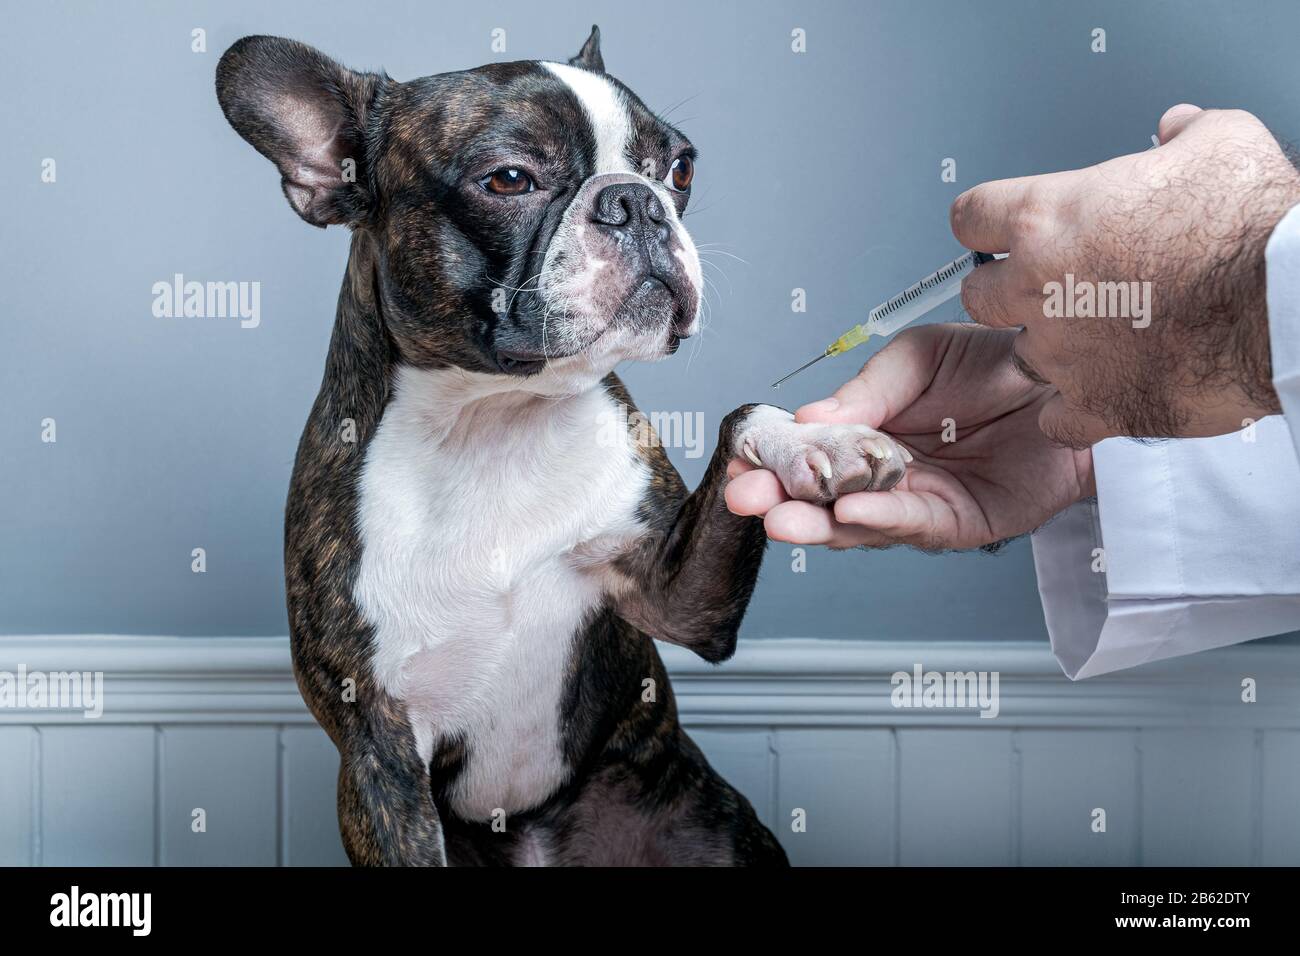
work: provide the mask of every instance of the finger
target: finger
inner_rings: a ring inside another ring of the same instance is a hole
[[[728,479],[733,479],[744,473],[754,470],[755,466],[751,463],[745,460],[738,458],[733,458],[728,462],[727,469],[727,475]]]
[[[950,224],[954,235],[961,244],[968,249],[990,253],[1006,253],[1011,251],[1017,213],[1024,203],[1026,194],[1031,184],[1043,177],[1033,176],[992,181],[980,184],[960,194],[950,208]]]
[[[1052,384],[1044,371],[1040,369],[1035,359],[1029,353],[1031,348],[1029,335],[1027,330],[1022,330],[1014,336],[1011,344],[1010,359],[1010,365],[1020,376],[1036,385],[1050,387]]]
[[[795,414],[796,422],[851,423],[877,428],[907,407],[923,392],[933,378],[940,342],[949,331],[937,325],[900,332],[830,398],[801,407]]]
[[[846,525],[836,522],[836,530],[830,541],[826,542],[825,546],[832,549],[841,550],[857,547],[882,548],[893,547],[904,543],[866,528],[854,525]]]
[[[961,288],[961,299],[963,308],[974,322],[992,328],[1014,327],[1022,324],[1019,314],[1012,309],[1013,298],[1010,279],[1011,262],[1004,259],[986,263],[964,277]]]
[[[764,527],[768,537],[778,541],[799,544],[824,544],[830,541],[834,532],[834,523],[831,513],[827,508],[800,501],[787,501],[774,507],[765,514]]]
[[[793,544],[823,545],[840,549],[859,546],[885,547],[898,543],[869,529],[843,525],[835,521],[829,509],[801,501],[787,501],[773,508],[766,516],[764,523],[766,533],[770,539]]]
[[[1160,144],[1164,145],[1181,133],[1203,110],[1195,105],[1183,103],[1173,106],[1164,113],[1158,124],[1158,136]]]
[[[914,492],[894,490],[886,493],[861,492],[843,496],[834,504],[834,518],[842,524],[858,525],[889,537],[917,543],[922,547],[933,549],[958,546],[954,536],[954,528],[945,526],[940,520],[929,497]]]
[[[754,469],[741,475],[729,482],[724,491],[724,497],[728,508],[732,513],[742,516],[762,516],[775,506],[789,499],[779,479],[773,472],[763,469]]]

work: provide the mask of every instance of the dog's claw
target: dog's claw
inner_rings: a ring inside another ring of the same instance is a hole
[[[828,482],[832,480],[833,476],[832,466],[829,458],[826,453],[819,449],[814,448],[805,456],[809,466],[814,472],[819,474]]]
[[[795,500],[826,504],[844,495],[862,491],[889,490],[901,479],[911,454],[889,436],[863,425],[795,423],[787,413],[762,412],[762,417],[750,423],[737,439],[736,454],[754,465],[772,471],[780,481],[787,495]]]

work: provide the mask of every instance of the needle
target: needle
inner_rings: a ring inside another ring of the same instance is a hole
[[[962,278],[972,270],[1001,256],[978,252],[967,252],[871,310],[865,323],[852,327],[824,350],[823,354],[773,383],[774,389],[825,357],[840,355],[867,341],[871,335],[886,336],[894,333],[960,293]]]
[[[832,354],[828,351],[823,353],[801,367],[781,378],[772,384],[772,388],[778,388],[783,383],[811,366],[817,362]]]

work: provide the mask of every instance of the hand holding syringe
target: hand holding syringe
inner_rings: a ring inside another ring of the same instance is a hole
[[[872,309],[867,320],[844,333],[819,356],[774,383],[775,388],[825,357],[839,355],[863,343],[872,335],[889,336],[959,294],[964,276],[980,265],[1005,256],[976,252],[967,252],[898,294]]]
[[[880,304],[870,312],[866,322],[854,327],[842,335],[820,355],[772,384],[776,388],[823,358],[841,354],[865,342],[871,335],[888,336],[920,318],[941,304],[959,294],[963,278],[978,266],[996,259],[1006,258],[1006,253],[992,254],[977,252],[967,252],[919,281],[904,291]],[[1153,135],[1151,150],[1161,145],[1158,137]]]
[[[955,238],[967,248],[1012,252],[1011,261],[969,277],[980,293],[969,301],[973,325],[938,322],[908,330],[903,341],[886,342],[858,372],[824,398],[800,406],[794,420],[810,426],[859,425],[899,437],[915,457],[901,483],[885,493],[863,492],[841,496],[830,508],[791,499],[764,469],[735,461],[725,498],[733,514],[762,518],[768,536],[785,543],[880,548],[903,544],[933,552],[984,548],[1032,531],[1097,490],[1092,455],[1114,436],[1203,437],[1230,433],[1264,417],[1284,418],[1268,396],[1270,324],[1265,246],[1296,237],[1300,176],[1263,123],[1242,111],[1205,111],[1183,104],[1166,112],[1160,123],[1159,148],[1084,169],[979,185],[959,198],[950,214]],[[1128,302],[1117,296],[1115,311],[1061,322],[1038,295],[1019,293],[1084,270],[1092,293],[1107,279],[1128,287]],[[1168,317],[1167,336],[1139,331],[1153,318],[1146,273],[1156,260],[1179,279],[1163,284],[1158,316]],[[1202,314],[1207,283],[1236,297],[1210,322],[1181,327],[1176,316]],[[1189,388],[1186,368],[1197,368],[1207,353],[1222,359],[1221,375]],[[1220,176],[1224,150],[1251,157],[1250,170],[1239,177]],[[1250,333],[1233,341],[1252,350],[1223,349],[1223,329]],[[1171,213],[1179,215],[1179,229],[1169,228]],[[1225,514],[1225,529],[1240,514]]]

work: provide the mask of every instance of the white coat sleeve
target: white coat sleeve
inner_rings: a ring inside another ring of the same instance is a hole
[[[1300,449],[1300,205],[1296,205],[1275,227],[1266,250],[1267,300],[1274,386],[1279,396],[1296,448]]]
[[[1078,679],[1185,654],[1300,629],[1300,387],[1300,210],[1297,206],[1277,226],[1267,248],[1268,301],[1274,380],[1286,416],[1272,416],[1241,432],[1212,438],[1146,443],[1112,438],[1093,447],[1098,499],[1075,504],[1032,536],[1040,594],[1053,650],[1067,676]]]

